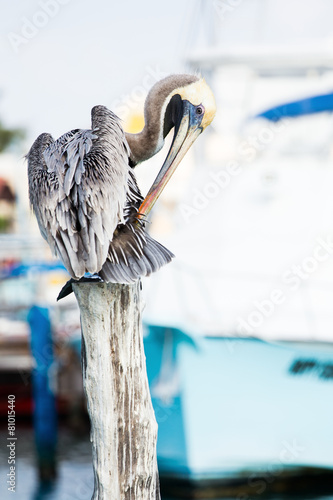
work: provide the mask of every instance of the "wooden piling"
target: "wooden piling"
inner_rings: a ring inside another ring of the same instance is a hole
[[[79,283],[72,286],[80,308],[82,333],[82,362],[83,380],[91,426],[91,434],[94,474],[95,479],[93,500],[160,500],[160,494],[156,453],[157,425],[150,397],[143,346],[140,297],[140,282],[132,285],[97,283],[99,284]]]

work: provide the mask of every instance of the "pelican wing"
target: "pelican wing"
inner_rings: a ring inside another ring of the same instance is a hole
[[[53,141],[48,134],[42,134],[35,142],[28,155],[28,164],[30,198],[42,233],[54,252],[60,256],[73,278],[80,278],[86,272],[96,273],[100,270],[107,257],[110,242],[117,225],[124,221],[123,214],[128,188],[128,148],[124,134],[116,115],[103,106],[97,106],[92,109],[92,130],[74,130]],[[46,136],[49,141],[41,140],[42,136]]]
[[[137,218],[139,208],[143,200],[132,169],[129,173],[128,185],[129,191],[124,212],[126,223],[118,225],[111,243],[110,242],[108,257],[99,274],[106,282],[133,283],[141,276],[148,276],[164,265],[170,262],[174,256],[170,251],[151,237],[145,230],[145,222]]]
[[[56,253],[55,241],[52,237],[52,229],[55,225],[54,215],[57,204],[59,185],[58,179],[55,173],[49,173],[44,159],[42,155],[44,150],[54,143],[54,140],[50,134],[43,133],[36,139],[27,156],[28,162],[28,171],[29,193],[30,204],[35,214],[41,233],[44,238],[50,245],[52,252]]]

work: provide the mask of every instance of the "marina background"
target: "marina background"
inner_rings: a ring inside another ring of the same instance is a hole
[[[216,1],[122,2],[59,0],[6,3],[1,21],[1,57],[4,69],[0,81],[0,117],[3,128],[16,131],[17,138],[0,155],[0,298],[0,345],[1,411],[5,427],[8,391],[15,391],[18,403],[17,486],[16,498],[83,499],[91,497],[93,477],[90,462],[90,445],[81,386],[79,352],[80,327],[77,307],[72,297],[56,305],[56,297],[67,276],[61,265],[53,261],[29,208],[25,156],[37,134],[48,130],[55,138],[71,128],[90,128],[90,108],[102,103],[119,114],[126,130],[136,132],[143,125],[142,110],[144,99],[151,86],[169,73],[201,71],[215,92],[218,110],[214,122],[189,153],[163,195],[151,221],[151,233],[176,254],[176,260],[156,275],[144,281],[146,350],[153,400],[160,427],[160,472],[172,485],[180,479],[201,485],[203,479],[242,480],[248,489],[235,492],[234,498],[263,498],[273,489],[271,498],[288,499],[290,485],[274,492],[283,474],[301,476],[302,498],[332,498],[333,436],[331,432],[333,363],[332,338],[333,323],[332,302],[333,281],[332,118],[329,98],[321,111],[316,113],[310,98],[333,95],[333,33],[331,24],[333,5],[328,1],[226,0]],[[59,480],[48,493],[38,491],[31,418],[31,369],[29,310],[34,304],[49,310],[57,362],[49,378],[56,384],[60,418],[59,443]],[[167,146],[160,154],[136,169],[142,191],[146,192],[164,158]],[[6,451],[3,446],[0,485],[1,498],[10,498],[6,485]],[[299,452],[286,463],[278,459],[286,444],[297,443]],[[286,105],[308,99],[293,116]],[[264,112],[275,108],[273,120]]]

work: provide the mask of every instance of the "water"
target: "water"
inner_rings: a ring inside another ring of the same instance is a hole
[[[59,432],[58,461],[58,479],[54,487],[49,487],[49,491],[42,492],[39,490],[35,464],[33,435],[30,427],[17,428],[16,460],[16,489],[15,493],[8,491],[7,478],[9,466],[7,462],[8,458],[6,444],[8,434],[5,429],[0,432],[1,443],[0,458],[0,500],[90,500],[93,489],[93,472],[91,462],[91,448],[88,435],[77,437],[70,431],[63,429]]]
[[[0,440],[1,444],[0,455],[0,500],[90,500],[93,492],[93,472],[91,462],[91,448],[88,434],[78,437],[66,429],[62,429],[59,433],[58,460],[58,479],[56,483],[41,491],[38,484],[34,458],[34,445],[31,427],[17,428],[16,463],[16,489],[15,493],[8,491],[7,478],[9,466],[7,462],[7,430],[0,430]],[[257,495],[252,496],[242,495],[238,496],[236,500],[333,500],[333,494],[328,496],[291,496],[287,494],[271,496]],[[163,500],[185,500],[172,498],[163,497]],[[223,500],[232,500],[225,497]]]

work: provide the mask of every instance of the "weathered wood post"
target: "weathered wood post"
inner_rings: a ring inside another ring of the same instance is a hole
[[[132,285],[97,283],[99,284],[79,283],[72,286],[80,308],[82,332],[82,365],[84,386],[91,423],[91,435],[95,483],[94,488],[93,500],[160,500],[158,471],[156,454],[157,426],[149,392],[142,333],[140,293],[140,282]]]

